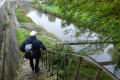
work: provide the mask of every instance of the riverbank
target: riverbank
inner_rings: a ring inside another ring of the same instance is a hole
[[[53,15],[59,17],[61,16],[59,12],[59,7],[55,6],[50,6],[43,4],[38,3],[40,2],[34,2],[28,5],[30,5],[30,6],[36,9],[45,13],[48,13]]]
[[[49,6],[44,4],[42,5],[41,6],[43,10],[43,12],[49,13],[57,16],[60,16],[59,11],[59,7],[55,6]]]
[[[23,28],[30,31],[33,30],[37,31],[39,35],[46,36],[51,38],[55,40],[56,41],[57,41],[60,39],[58,38],[44,29],[44,28],[38,25],[37,25],[28,17],[26,15],[21,9],[17,8],[15,8],[15,12],[17,17],[20,24],[20,28]]]

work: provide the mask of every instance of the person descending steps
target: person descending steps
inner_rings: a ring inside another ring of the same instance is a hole
[[[30,62],[30,67],[33,69],[31,70],[36,72],[34,73],[38,73],[40,70],[39,65],[39,61],[41,56],[41,52],[40,47],[42,50],[46,50],[46,48],[42,42],[36,38],[37,32],[36,31],[32,31],[29,36],[29,37],[24,40],[20,47],[20,50],[25,53],[25,58],[29,60]],[[37,60],[36,61],[35,65],[34,67],[33,59]]]

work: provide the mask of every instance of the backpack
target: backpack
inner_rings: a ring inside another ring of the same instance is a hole
[[[34,48],[33,50],[34,46],[33,44],[36,39],[31,42],[33,43],[26,44],[25,47],[25,58],[28,59],[34,58],[36,53],[35,50]]]

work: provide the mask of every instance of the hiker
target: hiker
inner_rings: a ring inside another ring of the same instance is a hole
[[[39,60],[41,56],[41,52],[40,47],[42,50],[46,50],[46,48],[41,41],[36,38],[37,32],[36,31],[32,31],[29,36],[29,37],[24,40],[20,47],[20,50],[25,53],[25,58],[28,59],[29,59],[30,63],[30,67],[33,69],[31,70],[36,72],[34,73],[38,73],[40,69],[39,66]],[[30,49],[34,52],[31,53],[26,51],[26,49],[31,47],[30,44],[32,45],[32,49]],[[36,61],[36,63],[34,67],[33,59],[37,60]]]

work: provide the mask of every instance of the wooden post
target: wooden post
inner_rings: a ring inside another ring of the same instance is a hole
[[[99,68],[94,79],[94,80],[98,80],[100,74],[102,69],[100,68]]]
[[[79,63],[77,69],[75,77],[75,80],[77,80],[78,75],[81,62],[82,61],[82,57],[79,58]]]
[[[63,80],[64,80],[65,76],[66,65],[67,61],[67,54],[65,54],[65,60],[63,72]]]
[[[54,52],[52,55],[52,76],[53,74],[53,70],[54,58]]]
[[[46,55],[46,70],[47,68],[47,51],[45,51]]]
[[[49,53],[49,73],[50,71],[50,51]]]
[[[42,68],[43,66],[43,53],[41,51],[41,58]]]
[[[60,54],[58,53],[57,65],[57,80],[59,79],[59,68],[60,58]]]
[[[45,52],[43,50],[44,55],[43,53],[44,57],[43,56],[44,63],[44,68],[45,66]]]

